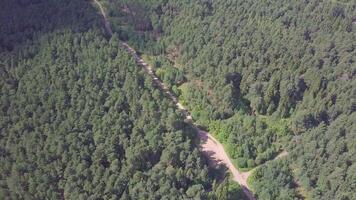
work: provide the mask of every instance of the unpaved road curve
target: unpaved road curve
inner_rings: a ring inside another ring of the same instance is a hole
[[[200,129],[194,124],[194,125],[198,132],[198,136],[200,140],[200,149],[204,155],[208,157],[210,166],[215,166],[221,164],[226,166],[229,170],[233,176],[233,180],[241,185],[246,196],[251,200],[256,200],[249,188],[247,184],[247,179],[250,174],[250,172],[241,173],[235,168],[224,149],[221,143],[217,141],[214,137],[207,132]],[[158,86],[161,91],[165,93],[167,97],[171,99],[180,110],[185,114],[186,120],[192,121],[191,115],[189,112],[178,100],[154,73],[151,66],[147,63],[138,55],[136,51],[125,42],[121,42],[122,46],[133,56],[138,65],[142,66],[145,70],[153,79],[154,84]],[[101,3],[96,0],[94,1],[100,9],[101,14],[103,17],[106,31],[111,35],[113,34],[109,21]]]
[[[108,19],[105,11],[102,5],[99,1],[95,0],[93,1],[96,3],[100,10],[101,14],[104,19],[104,22],[106,30],[110,35],[113,35],[113,31],[112,31],[110,23]]]

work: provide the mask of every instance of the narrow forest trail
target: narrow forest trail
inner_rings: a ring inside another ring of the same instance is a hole
[[[209,159],[209,165],[213,166],[220,165],[220,164],[225,165],[232,175],[233,180],[241,185],[245,194],[249,200],[255,200],[254,196],[250,190],[248,185],[247,180],[251,172],[241,172],[237,170],[228,156],[223,147],[223,145],[210,134],[207,132],[201,129],[194,123],[193,124],[198,132],[198,136],[200,140],[200,149],[204,155]],[[154,84],[171,99],[180,110],[184,113],[186,120],[192,121],[192,117],[190,113],[179,101],[177,97],[172,94],[172,93],[162,82],[154,73],[151,66],[147,63],[138,55],[136,51],[125,42],[121,41],[122,46],[127,50],[127,52],[133,56],[138,65],[142,66],[146,72],[146,73],[150,75],[153,79]],[[101,14],[103,17],[106,31],[112,36],[113,32],[106,14],[102,5],[98,0],[94,0],[94,1],[100,9]]]

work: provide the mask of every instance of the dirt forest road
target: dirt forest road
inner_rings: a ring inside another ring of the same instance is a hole
[[[233,176],[233,180],[241,185],[245,194],[249,200],[256,200],[249,188],[247,184],[247,179],[251,172],[246,172],[242,173],[237,170],[232,163],[224,149],[221,143],[220,143],[211,135],[207,132],[203,130],[199,129],[197,125],[193,123],[198,132],[198,136],[200,140],[200,149],[204,155],[209,159],[209,165],[214,166],[222,164],[226,166]],[[192,117],[188,110],[179,102],[177,97],[172,94],[171,92],[154,73],[151,66],[147,63],[138,55],[136,51],[125,42],[121,42],[121,44],[134,58],[138,65],[142,66],[144,69],[153,79],[154,84],[171,99],[180,110],[185,114],[186,120],[192,121]],[[103,17],[106,31],[112,36],[113,32],[106,14],[104,8],[98,0],[94,0],[100,10],[101,14]]]

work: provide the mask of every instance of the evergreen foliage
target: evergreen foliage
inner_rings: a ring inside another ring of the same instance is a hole
[[[229,192],[230,184],[219,184],[195,145],[195,129],[183,121],[183,115],[176,109],[174,104],[157,89],[152,86],[152,79],[136,64],[131,56],[120,48],[119,41],[116,35],[108,39],[104,35],[101,25],[101,17],[88,1],[54,0],[6,0],[1,2],[0,86],[0,199],[197,199],[217,199],[221,190]],[[233,187],[230,191],[241,192],[240,188]]]
[[[125,23],[126,19],[134,16],[126,14],[115,7],[129,7],[133,13],[141,5],[145,5],[144,14],[149,17],[152,29],[141,32],[134,28],[130,30],[134,37],[127,39],[144,53],[152,55],[168,57],[183,72],[186,82],[179,87],[182,101],[192,112],[193,118],[206,127],[224,143],[227,151],[234,159],[238,167],[252,167],[273,158],[282,146],[290,152],[289,160],[282,164],[268,163],[257,171],[258,175],[252,184],[260,186],[255,192],[262,199],[292,199],[298,197],[296,188],[304,190],[307,196],[313,199],[355,199],[356,182],[355,175],[355,139],[356,135],[355,98],[356,79],[355,52],[356,29],[355,24],[356,6],[353,1],[295,1],[279,0],[275,1],[213,0],[186,1],[176,0],[136,0],[132,1],[116,0],[106,0],[112,9],[112,20],[126,27],[131,26]],[[283,184],[291,180],[290,175],[296,181],[296,185]],[[277,179],[274,175],[279,172],[286,175]],[[117,19],[117,13],[122,14]]]

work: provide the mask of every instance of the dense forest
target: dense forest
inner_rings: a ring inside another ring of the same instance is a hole
[[[5,0],[0,2],[2,8],[0,12],[0,164],[0,199],[198,199],[243,199],[241,189],[238,185],[231,183],[228,177],[218,177],[219,173],[208,168],[206,160],[196,148],[195,129],[185,122],[183,114],[176,109],[174,104],[152,85],[152,78],[144,73],[129,54],[120,47],[117,35],[110,37],[105,33],[100,15],[91,2],[83,0]]]
[[[192,1],[170,0],[102,0],[108,11],[110,19],[120,39],[127,40],[138,49],[150,60],[157,74],[178,95],[180,99],[192,112],[193,118],[223,142],[235,165],[242,170],[248,170],[258,166],[250,179],[250,183],[258,199],[339,199],[347,200],[356,199],[356,140],[356,103],[355,99],[356,91],[356,50],[356,2],[347,0],[309,1],[288,1],[200,0]],[[289,151],[288,156],[279,161],[270,161],[282,150]]]
[[[356,3],[349,0],[264,1],[226,0],[101,0],[108,14],[116,34],[112,37],[105,33],[101,17],[91,0],[1,0],[0,16],[0,199],[243,199],[241,188],[219,172],[209,168],[206,161],[196,147],[196,130],[184,120],[183,114],[152,84],[152,80],[119,45],[119,40],[124,40],[137,49],[153,66],[156,74],[179,98],[192,113],[194,120],[213,134],[225,147],[234,164],[241,170],[253,170],[249,180],[249,185],[258,199],[268,200],[281,199],[330,199],[349,200],[356,199],[356,113],[356,64]],[[273,160],[281,152],[289,152],[285,158]]]

